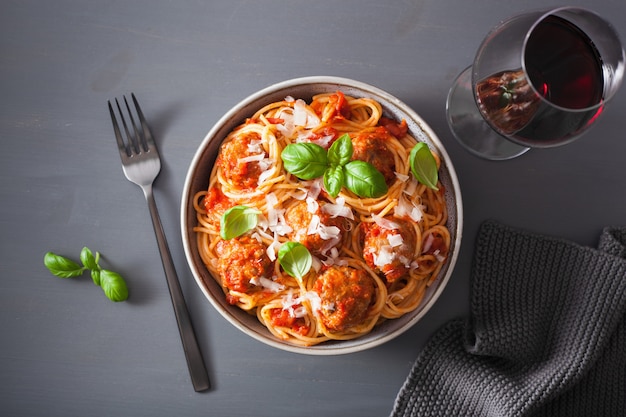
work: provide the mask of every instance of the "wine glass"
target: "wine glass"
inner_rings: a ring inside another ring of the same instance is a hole
[[[562,7],[525,13],[504,21],[491,30],[479,47],[473,63],[457,77],[448,95],[446,111],[449,125],[456,139],[470,152],[490,160],[502,160],[514,158],[524,153],[531,147],[540,148],[559,146],[574,140],[594,124],[618,89],[623,78],[625,55],[616,30],[605,20],[591,11],[575,7]]]

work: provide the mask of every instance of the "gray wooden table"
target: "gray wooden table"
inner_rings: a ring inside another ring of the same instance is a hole
[[[467,315],[473,240],[480,223],[487,218],[593,245],[604,225],[626,223],[626,87],[619,92],[596,127],[580,141],[558,149],[532,151],[514,161],[494,163],[473,157],[455,142],[445,122],[445,99],[453,78],[469,63],[488,29],[503,18],[522,10],[546,5],[545,1],[442,0],[378,1],[369,0],[175,1],[21,1],[4,1],[0,6],[0,317],[0,414],[7,416],[376,416],[386,416],[415,358],[433,331],[450,319]],[[396,340],[362,353],[330,357],[303,356],[280,351],[249,338],[221,318],[198,289],[186,265],[180,238],[179,202],[188,164],[206,132],[230,107],[248,95],[277,81],[309,75],[334,75],[356,79],[389,91],[414,108],[436,131],[449,152],[460,178],[465,208],[464,240],[457,267],[445,292],[423,320]],[[195,393],[191,385],[145,201],[139,189],[123,177],[105,102],[132,90],[138,95],[160,146],[164,165],[154,191],[180,278],[214,387],[210,392]],[[103,253],[103,263],[126,276],[131,294],[129,301],[116,304],[108,301],[88,277],[64,281],[49,274],[41,261],[48,250],[76,258],[83,245]],[[626,36],[626,2],[613,0],[573,1],[569,4],[587,5],[606,17]]]

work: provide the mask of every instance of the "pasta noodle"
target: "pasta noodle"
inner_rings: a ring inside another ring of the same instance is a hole
[[[409,154],[418,141],[407,132],[406,121],[394,121],[384,117],[381,105],[373,99],[349,97],[339,92],[314,96],[310,103],[289,97],[265,106],[231,132],[224,140],[209,179],[208,187],[194,196],[194,205],[197,215],[196,233],[199,253],[210,274],[221,284],[228,302],[254,315],[273,335],[296,345],[309,346],[332,340],[348,340],[364,335],[385,320],[398,318],[416,309],[420,304],[427,288],[438,276],[450,250],[450,233],[446,226],[447,212],[443,186],[438,182],[438,191],[418,182],[411,173]],[[281,155],[286,146],[295,143],[314,143],[326,149],[343,134],[349,135],[354,148],[353,159],[365,160],[385,176],[387,191],[379,197],[359,197],[344,186],[334,198],[328,193],[321,178],[302,180],[285,170]],[[279,248],[287,241],[298,241],[308,248],[312,255],[312,268],[300,278],[289,275],[278,261]],[[226,210],[236,206],[244,206],[258,212],[256,226],[236,238],[225,240],[220,236],[221,220]]]

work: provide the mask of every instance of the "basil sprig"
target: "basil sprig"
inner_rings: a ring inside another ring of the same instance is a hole
[[[409,156],[409,161],[412,173],[419,182],[434,190],[438,190],[437,184],[438,180],[438,173],[436,161],[427,144],[423,142],[418,142],[412,149]]]
[[[107,297],[112,301],[117,302],[126,300],[128,297],[128,289],[125,281],[119,273],[104,269],[99,265],[100,255],[97,251],[95,255],[88,247],[83,247],[80,254],[80,258],[82,266],[73,260],[51,252],[47,252],[44,256],[44,264],[53,275],[63,278],[69,278],[81,276],[85,271],[90,270],[91,277],[95,285],[100,286]]]
[[[286,145],[281,154],[284,168],[290,173],[303,180],[310,180],[323,176],[324,187],[330,196],[336,197],[344,186],[359,197],[368,198],[377,198],[387,193],[388,188],[383,175],[370,163],[358,160],[352,161],[353,149],[352,143],[348,134],[344,134],[335,141],[327,152],[319,145],[312,143],[297,143]]]
[[[329,195],[336,197],[339,193],[345,182],[345,176],[344,167],[338,166],[331,166],[326,169],[323,176],[323,183],[325,188]]]
[[[312,265],[312,257],[308,249],[302,244],[298,242],[288,241],[281,245],[278,252],[278,259],[285,272],[291,276],[301,280],[309,271]]]
[[[225,241],[242,235],[257,226],[258,216],[262,212],[257,209],[241,205],[238,205],[230,208],[224,212],[220,220],[220,235]]]
[[[323,175],[328,166],[327,152],[319,145],[312,143],[299,143],[286,146],[281,155],[285,169],[294,175],[304,180],[309,180],[317,178]]]

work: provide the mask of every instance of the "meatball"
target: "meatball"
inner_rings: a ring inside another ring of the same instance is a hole
[[[350,221],[344,217],[334,217],[324,212],[323,207],[327,202],[313,203],[312,207],[305,201],[299,201],[287,209],[285,213],[285,219],[288,225],[293,229],[288,236],[290,240],[299,242],[305,246],[312,252],[320,254],[325,252],[340,243],[344,232],[350,228]],[[313,224],[314,216],[317,216]]]
[[[219,257],[217,268],[223,284],[229,289],[240,292],[246,292],[250,287],[250,280],[255,278],[266,277],[271,274],[272,264],[266,253],[266,248],[264,244],[249,236],[243,236],[232,239],[219,241],[216,247],[216,251]]]
[[[387,142],[392,139],[386,128],[380,128],[373,131],[364,132],[352,138],[353,150],[353,154],[352,159],[364,161],[373,165],[384,177],[387,185],[391,185],[395,180],[395,163],[394,154],[387,148]]]
[[[368,309],[372,302],[375,292],[375,282],[365,271],[347,266],[331,266],[317,278],[313,289],[319,295],[321,302],[320,316],[323,323],[328,329],[336,331],[343,331],[361,323],[367,318]]]
[[[397,219],[388,219],[394,227],[384,227],[377,223],[362,224],[365,232],[363,247],[363,256],[368,266],[384,275],[388,283],[390,283],[407,274],[410,268],[416,246],[416,237],[412,227],[407,221]]]
[[[267,155],[260,143],[260,136],[255,133],[247,133],[249,134],[235,136],[230,140],[222,144],[220,154],[217,162],[222,171],[222,175],[236,188],[247,190],[253,189],[257,187],[260,174],[263,172],[263,168],[259,160],[247,161],[242,158],[254,156],[263,155],[264,159]]]

